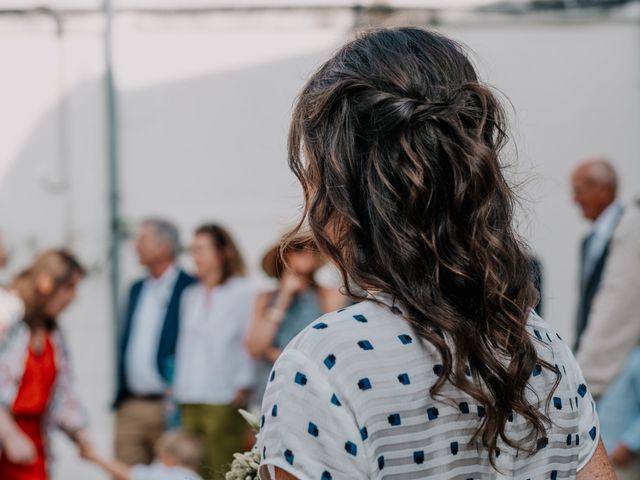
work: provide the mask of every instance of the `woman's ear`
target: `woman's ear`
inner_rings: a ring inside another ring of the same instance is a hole
[[[54,280],[52,276],[45,273],[41,273],[36,279],[35,285],[38,293],[43,296],[48,296],[52,294],[54,289]]]

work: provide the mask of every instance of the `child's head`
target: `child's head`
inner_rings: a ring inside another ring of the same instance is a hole
[[[172,431],[164,433],[156,444],[156,456],[158,461],[167,466],[178,466],[188,468],[195,471],[200,467],[203,457],[203,447],[200,441],[195,437],[187,433],[180,431]]]

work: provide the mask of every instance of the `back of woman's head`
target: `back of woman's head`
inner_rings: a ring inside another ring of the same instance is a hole
[[[498,438],[512,445],[504,425],[512,412],[523,416],[531,425],[531,439],[544,434],[546,417],[525,396],[528,381],[538,359],[525,325],[537,295],[531,283],[527,257],[512,225],[514,196],[503,175],[499,154],[505,140],[503,111],[491,90],[479,82],[474,68],[460,46],[446,37],[416,27],[366,32],[342,48],[313,75],[304,88],[295,107],[289,138],[290,166],[302,183],[306,202],[303,222],[307,222],[319,247],[340,269],[348,289],[348,278],[363,289],[388,293],[398,300],[417,333],[436,347],[443,360],[444,373],[430,391],[434,396],[448,380],[488,408],[478,433],[494,459]],[[465,377],[465,368],[470,363],[474,377]]]

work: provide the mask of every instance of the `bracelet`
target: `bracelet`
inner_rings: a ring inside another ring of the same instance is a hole
[[[278,325],[282,323],[284,319],[285,313],[283,310],[273,307],[272,307],[268,309],[267,320]]]

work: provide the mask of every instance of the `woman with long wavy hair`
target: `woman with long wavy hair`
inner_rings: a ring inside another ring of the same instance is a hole
[[[481,83],[461,46],[442,35],[416,28],[399,28],[364,33],[338,51],[309,80],[297,101],[290,130],[289,161],[304,190],[305,208],[301,225],[307,222],[317,246],[341,271],[347,291],[353,284],[367,293],[360,303],[320,318],[290,343],[275,365],[264,398],[260,444],[263,478],[335,479],[394,478],[412,479],[547,478],[613,478],[601,444],[595,406],[573,356],[558,334],[532,311],[537,299],[525,247],[513,229],[514,195],[503,174],[499,153],[505,142],[505,119],[499,103],[490,89]]]

